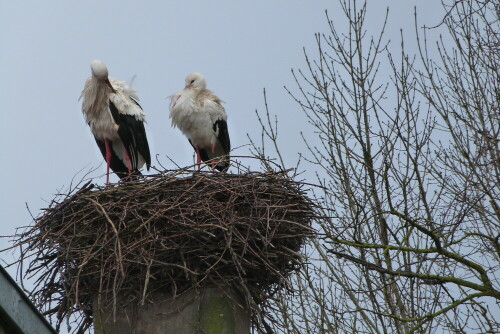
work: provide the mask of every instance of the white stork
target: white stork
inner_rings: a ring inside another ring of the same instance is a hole
[[[204,78],[200,73],[195,72],[188,75],[185,80],[185,88],[171,96],[170,111],[170,117],[172,121],[172,126],[177,127],[184,133],[195,150],[197,157],[198,170],[202,159],[205,162],[210,161],[212,169],[216,169],[220,171],[226,171],[229,167],[230,140],[227,125],[227,116],[219,98],[206,88],[206,82]]]
[[[149,171],[151,160],[149,148],[144,126],[145,114],[138,102],[138,98],[134,90],[123,82],[112,78],[108,78],[108,71],[105,65],[99,60],[93,60],[91,64],[92,76],[87,79],[80,98],[83,98],[82,109],[86,121],[89,125],[102,154],[107,164],[106,184],[109,184],[109,169],[111,168],[121,179],[141,175],[139,170],[145,163]]]

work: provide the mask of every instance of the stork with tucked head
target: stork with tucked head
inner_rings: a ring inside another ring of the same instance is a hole
[[[179,128],[186,136],[196,152],[198,169],[200,169],[201,160],[211,163],[211,167],[221,171],[226,171],[229,167],[230,138],[229,137],[227,123],[227,116],[221,100],[215,95],[210,90],[206,89],[206,82],[204,78],[200,73],[195,72],[188,75],[185,80],[185,88],[171,96],[170,111],[170,117],[172,121],[172,125]]]
[[[109,184],[109,169],[111,168],[121,179],[141,175],[139,170],[145,163],[149,171],[151,160],[149,148],[144,125],[145,114],[138,102],[138,98],[134,90],[123,82],[112,78],[108,78],[108,71],[105,65],[99,60],[91,61],[92,76],[87,79],[80,98],[83,98],[82,109],[85,119],[91,130],[98,146],[107,163],[106,184]]]

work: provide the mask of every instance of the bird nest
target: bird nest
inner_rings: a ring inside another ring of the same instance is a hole
[[[166,171],[139,181],[105,186],[98,186],[88,183],[55,198],[27,230],[20,235],[17,243],[22,247],[22,259],[29,259],[26,275],[39,277],[31,297],[45,314],[56,318],[56,328],[73,313],[78,313],[78,333],[85,330],[92,325],[92,302],[96,295],[101,296],[115,307],[124,307],[116,303],[144,303],[158,289],[176,295],[193,288],[209,285],[229,285],[239,292],[250,310],[254,324],[262,323],[269,297],[287,285],[287,277],[299,268],[301,261],[300,248],[312,233],[313,206],[305,194],[304,184],[294,181],[283,172],[231,174],[203,172]]]

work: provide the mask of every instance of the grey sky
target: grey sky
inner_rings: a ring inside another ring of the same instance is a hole
[[[303,128],[304,116],[283,88],[284,84],[294,87],[290,69],[304,67],[302,47],[306,47],[311,54],[315,53],[314,33],[328,31],[324,12],[327,8],[335,22],[339,9],[336,1],[121,1],[16,1],[0,0],[0,73],[2,166],[0,176],[2,200],[0,206],[1,235],[12,235],[17,227],[29,224],[31,220],[25,206],[26,201],[36,216],[58,190],[67,186],[77,171],[101,165],[93,175],[97,183],[104,184],[102,158],[81,113],[81,104],[78,100],[86,78],[90,75],[89,63],[94,59],[101,59],[107,66],[112,77],[127,81],[137,74],[134,84],[148,118],[146,128],[155,166],[157,153],[166,168],[175,168],[166,158],[167,154],[181,166],[192,164],[192,149],[184,136],[169,125],[167,96],[183,88],[185,75],[196,70],[205,76],[209,88],[225,101],[232,146],[237,147],[248,143],[246,133],[258,133],[259,129],[254,110],[263,108],[262,88],[266,87],[271,111],[280,117],[281,140],[290,162],[294,162],[298,151],[303,150],[298,133]],[[437,24],[443,13],[439,1],[395,1],[369,1],[367,28],[378,32],[385,9],[389,5],[391,9],[387,34],[396,47],[399,43],[399,28],[403,28],[409,37],[413,35],[413,6],[417,4],[422,23]],[[2,253],[2,264],[12,261],[13,255]],[[1,238],[0,249],[10,246],[9,240]],[[239,155],[247,154],[246,147],[233,152]],[[15,268],[8,268],[12,276]]]

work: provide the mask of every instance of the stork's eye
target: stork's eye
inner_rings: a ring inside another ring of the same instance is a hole
[[[194,80],[195,79],[191,80],[190,84],[192,84],[196,81]]]

